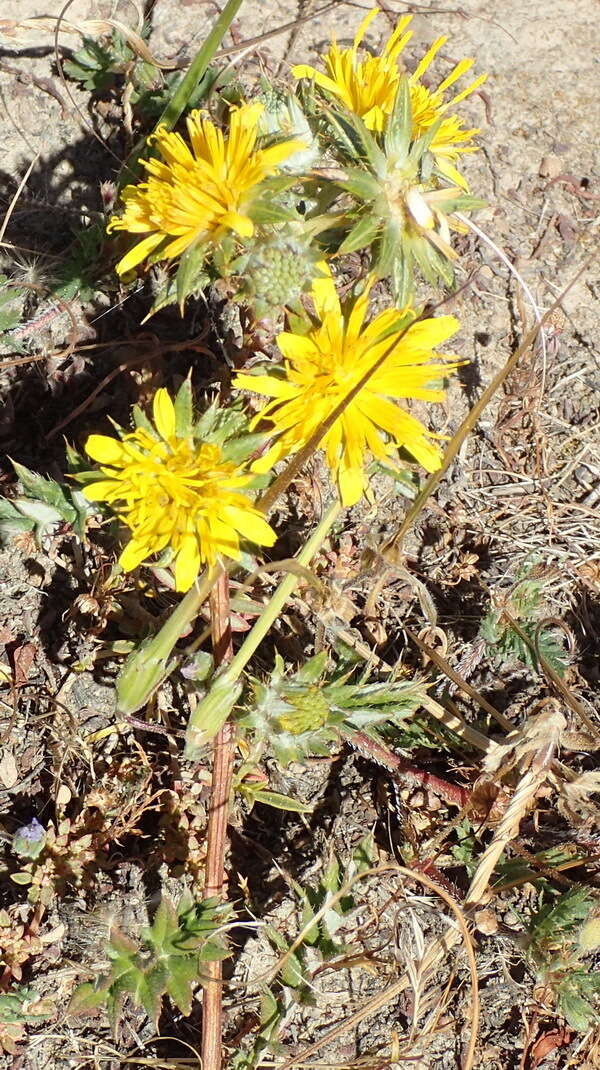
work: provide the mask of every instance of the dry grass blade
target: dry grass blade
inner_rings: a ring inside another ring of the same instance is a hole
[[[539,322],[533,326],[484,391],[452,438],[445,451],[441,467],[429,477],[424,486],[407,512],[399,528],[380,549],[381,554],[399,551],[405,535],[419,515],[457,455],[465,438],[474,428],[486,407],[520,360],[534,344],[538,337],[541,328],[558,308],[566,295],[585,273],[596,258],[597,254],[593,254],[582,266],[571,280],[564,288]]]
[[[100,143],[105,151],[116,161],[121,164],[120,159],[98,133],[92,124],[87,119],[72,93],[66,78],[59,49],[59,37],[64,21],[64,17],[74,0],[67,0],[54,21],[54,46],[55,60],[59,77],[64,91],[72,107],[74,116],[77,122],[86,133]]]
[[[445,936],[435,941],[425,953],[421,963],[421,976],[428,976],[441,960],[444,953],[456,945],[460,934],[463,939],[469,965],[472,995],[470,1007],[471,1018],[469,1043],[463,1063],[463,1070],[471,1070],[477,1041],[479,1021],[479,992],[476,960],[473,943],[463,910],[447,892],[426,875],[395,864],[390,864],[372,868],[354,877],[319,910],[277,964],[275,973],[280,969],[299,946],[312,925],[317,923],[330,907],[349,892],[357,882],[367,877],[391,872],[421,884],[441,899],[451,911],[457,924],[457,928],[450,928]],[[295,1057],[277,1065],[277,1070],[288,1070],[303,1063],[326,1045],[352,1029],[395,998],[410,986],[409,974],[405,974],[402,978],[379,993],[341,1023],[322,1036],[315,1043],[304,1049]]]
[[[486,753],[491,745],[491,741],[483,734],[473,728],[456,713],[450,712],[427,695],[422,701],[423,707],[442,724],[456,733],[467,743],[481,752]]]
[[[0,244],[2,244],[10,219],[20,196],[39,157],[39,152],[32,160],[22,178],[5,214],[0,230]]]
[[[447,677],[468,695],[476,701],[484,711],[491,715],[506,731],[512,731],[514,725],[490,703],[471,685],[452,669],[448,662],[436,651],[416,635],[408,626],[404,625],[403,629],[407,635]]]
[[[481,901],[497,863],[507,846],[518,834],[521,821],[532,805],[542,785],[550,773],[553,760],[565,727],[565,720],[558,710],[533,718],[524,733],[512,733],[518,742],[511,746],[510,738],[506,746],[496,746],[496,755],[499,751],[508,752],[513,745],[515,757],[530,755],[530,765],[520,782],[495,832],[493,839],[480,858],[465,900],[465,907],[474,907]],[[495,763],[493,751],[486,760],[490,769]],[[533,755],[529,748],[536,745]]]
[[[539,309],[532,292],[522,275],[501,248],[471,219],[459,212],[456,217],[484,242],[502,262],[517,281],[531,306],[539,330],[543,359],[543,365],[542,382],[540,388],[542,395],[545,389],[547,352],[547,340],[544,325]]]

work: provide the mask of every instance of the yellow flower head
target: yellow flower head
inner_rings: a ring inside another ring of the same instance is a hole
[[[440,36],[431,46],[410,77],[410,87],[413,133],[415,138],[425,134],[432,125],[441,119],[441,123],[432,140],[430,150],[435,157],[438,169],[449,179],[464,189],[468,189],[466,182],[453,165],[462,153],[476,152],[477,147],[470,142],[481,131],[477,128],[464,129],[464,123],[457,115],[445,113],[476,90],[487,78],[487,74],[480,75],[469,85],[446,101],[445,92],[473,66],[474,60],[470,58],[461,60],[435,90],[431,90],[420,84],[421,77],[430,66],[438,52],[448,40],[448,36]]]
[[[343,505],[355,504],[367,486],[365,468],[368,453],[381,461],[392,457],[399,446],[405,448],[430,472],[441,466],[441,453],[422,423],[390,400],[406,398],[443,401],[445,391],[425,385],[457,367],[459,362],[431,364],[432,349],[455,333],[459,325],[455,317],[447,316],[414,322],[403,335],[400,318],[405,324],[411,310],[386,309],[365,326],[369,288],[355,301],[349,315],[344,317],[332,278],[315,279],[312,294],[319,322],[305,337],[284,331],[276,340],[285,359],[284,376],[239,374],[234,384],[271,398],[255,418],[255,423],[267,418],[272,424],[276,442],[253,467],[257,471],[267,471],[278,459],[299,451],[383,354],[392,349],[384,362],[357,393],[321,440],[328,464],[337,481]]]
[[[368,13],[359,26],[351,48],[341,50],[334,39],[327,53],[323,57],[328,73],[324,74],[307,65],[297,65],[291,69],[296,78],[312,78],[319,86],[338,98],[352,111],[362,118],[368,128],[377,131],[382,131],[393,108],[399,80],[398,58],[413,32],[403,33],[413,16],[409,15],[402,17],[379,57],[369,55],[359,60],[358,53],[359,47],[370,24],[379,12],[377,7]]]
[[[141,161],[149,176],[146,182],[125,187],[122,196],[125,206],[124,215],[110,219],[108,230],[122,230],[145,236],[117,263],[117,271],[122,274],[130,270],[161,246],[159,259],[172,259],[179,256],[197,239],[216,241],[228,228],[244,238],[253,235],[254,224],[246,212],[258,185],[266,178],[276,172],[281,162],[304,146],[302,141],[289,140],[265,149],[257,149],[258,125],[263,108],[261,103],[244,104],[232,112],[227,136],[197,110],[191,112],[186,121],[191,149],[180,134],[160,128],[152,137],[163,159],[154,158]]]
[[[334,40],[324,58],[328,74],[324,74],[307,65],[298,65],[292,69],[296,78],[309,77],[319,86],[342,101],[346,106],[363,120],[367,128],[379,132],[383,131],[392,112],[401,75],[398,62],[401,53],[412,36],[412,31],[405,31],[413,15],[403,16],[380,54],[359,59],[358,50],[367,28],[380,10],[374,7],[361,23],[351,48],[340,50]],[[452,98],[445,100],[445,91],[473,66],[474,59],[463,59],[434,91],[420,84],[420,79],[448,38],[443,36],[436,40],[409,79],[413,122],[413,140],[425,133],[438,119],[443,119],[430,147],[440,171],[465,189],[465,182],[451,163],[462,153],[476,151],[476,146],[470,144],[479,129],[463,129],[464,123],[455,115],[444,117],[449,109],[469,95],[486,80],[487,75],[482,75]]]
[[[131,539],[118,559],[124,571],[131,571],[143,561],[168,547],[173,551],[176,590],[189,590],[204,563],[212,566],[220,555],[236,559],[240,558],[240,536],[258,544],[270,546],[275,542],[275,533],[247,496],[239,491],[252,480],[252,475],[227,459],[221,447],[213,442],[196,442],[192,436],[178,437],[175,409],[167,390],[159,389],[154,397],[153,412],[156,434],[142,426],[120,439],[94,434],[88,438],[85,448],[90,457],[101,464],[104,479],[86,485],[82,490],[89,500],[108,502],[131,532]]]

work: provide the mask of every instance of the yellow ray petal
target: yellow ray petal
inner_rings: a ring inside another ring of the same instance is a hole
[[[117,263],[116,268],[117,273],[122,275],[131,270],[143,261],[160,243],[163,239],[163,234],[158,233],[150,235],[137,244]]]
[[[441,36],[435,40],[410,77],[411,84],[417,82],[429,67],[438,52],[448,40],[448,36]]]
[[[354,341],[359,337],[364,321],[367,312],[370,292],[374,282],[374,278],[370,277],[367,281],[364,291],[355,301],[348,319],[346,334],[348,339]]]
[[[470,70],[475,62],[473,58],[465,58],[460,61],[455,66],[448,76],[441,82],[437,90],[442,93],[462,76],[466,71]]]
[[[342,314],[339,300],[333,279],[329,276],[324,278],[317,278],[313,280],[312,289],[312,294],[316,312],[321,321],[326,320],[330,317],[338,317]]]
[[[240,373],[233,380],[232,385],[239,389],[245,389],[255,393],[275,398],[289,398],[295,395],[297,389],[286,380],[277,378],[273,375],[256,375]]]
[[[264,149],[261,152],[261,163],[269,171],[295,153],[306,149],[307,145],[305,141],[298,139],[292,139]]]
[[[335,95],[340,95],[340,88],[338,84],[335,80],[328,76],[307,65],[297,65],[292,68],[292,75],[298,79],[305,78],[311,78],[317,85]]]
[[[197,577],[200,569],[200,556],[197,539],[192,534],[184,537],[181,548],[178,553],[175,562],[175,580],[176,590],[183,592],[189,590]]]
[[[251,219],[237,212],[231,211],[227,211],[222,214],[220,218],[221,225],[229,228],[234,231],[242,237],[251,237],[254,232],[254,225]]]
[[[151,555],[152,551],[151,547],[146,543],[137,541],[136,539],[132,539],[127,545],[121,554],[119,559],[119,563],[125,572],[129,572],[134,570],[140,563]]]
[[[466,180],[449,160],[438,154],[436,160],[436,165],[439,171],[454,184],[458,186],[464,191],[469,193],[469,187]]]
[[[83,492],[86,498],[90,501],[95,501],[99,502],[115,500],[121,496],[119,493],[120,487],[118,482],[114,480],[99,480],[88,484],[83,488]]]
[[[153,416],[155,425],[159,433],[165,441],[170,441],[175,434],[176,421],[174,405],[168,392],[165,388],[160,388],[155,394],[153,402]]]
[[[125,454],[121,442],[117,439],[107,436],[96,434],[92,434],[88,438],[85,444],[85,450],[90,458],[103,464],[110,465],[119,465],[123,463]]]
[[[223,510],[223,517],[245,538],[260,545],[271,546],[275,543],[277,536],[266,520],[257,512],[241,509],[235,506],[225,506]]]
[[[346,507],[350,507],[359,501],[365,488],[366,482],[366,477],[362,468],[347,468],[340,466],[337,477],[338,484],[342,505]]]
[[[356,51],[361,43],[370,24],[379,13],[379,8],[375,7],[368,12],[361,22],[356,32],[353,43],[353,51]]]
[[[283,356],[288,360],[294,363],[301,364],[302,362],[314,360],[318,353],[318,349],[313,339],[307,336],[297,335],[292,332],[282,332],[276,336],[276,342],[279,349]]]

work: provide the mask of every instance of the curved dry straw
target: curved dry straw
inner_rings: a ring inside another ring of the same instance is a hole
[[[381,547],[380,552],[384,553],[400,549],[405,535],[414,523],[457,455],[467,435],[473,430],[484,411],[496,393],[521,359],[535,343],[542,327],[550,320],[553,313],[560,305],[566,295],[595,260],[598,254],[592,254],[564,288],[550,307],[541,318],[527,333],[522,341],[495,376],[458,428],[445,450],[441,466],[429,477],[405,515],[403,520],[397,530]]]
[[[477,1042],[479,1021],[479,993],[477,969],[473,942],[463,910],[445,890],[424,874],[396,864],[392,863],[371,868],[350,878],[335,894],[331,895],[300,932],[287,951],[270,971],[267,979],[272,981],[299,947],[312,928],[319,923],[329,910],[352,890],[357,882],[371,876],[379,876],[385,873],[396,873],[408,880],[416,881],[443,900],[452,913],[462,936],[468,961],[471,983],[471,1018],[469,1042],[463,1063],[463,1070],[471,1070]],[[277,1070],[288,1070],[303,1063],[323,1047],[347,1032],[401,994],[410,984],[409,974],[405,975],[372,998],[353,1014],[291,1059],[276,1065]],[[440,950],[446,938],[442,937],[434,942],[424,956],[420,964],[420,977],[427,977],[441,960]],[[448,940],[446,950],[450,950],[456,942],[457,930],[453,927],[446,931],[454,936],[454,940]]]

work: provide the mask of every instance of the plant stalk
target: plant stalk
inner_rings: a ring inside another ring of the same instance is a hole
[[[212,739],[220,726],[217,721],[225,722],[239,694],[238,681],[245,667],[283,609],[298,583],[301,576],[289,572],[277,589],[240,648],[228,665],[217,677],[213,686],[190,717],[187,730],[186,757],[195,758],[199,749]],[[307,566],[328,535],[342,508],[337,498],[327,509],[313,533],[295,559],[301,565]]]
[[[225,855],[227,839],[227,826],[232,783],[235,746],[235,730],[231,722],[225,721],[214,741],[211,798],[207,836],[207,854],[204,893],[204,898],[225,897]],[[222,1059],[222,966],[220,961],[207,962],[203,996],[201,1057],[203,1070],[220,1070]],[[212,590],[209,599],[212,633],[213,658],[216,667],[228,663],[233,655],[230,620],[230,594],[228,573],[223,569]]]
[[[167,677],[175,665],[171,658],[176,644],[185,630],[195,619],[215,582],[216,570],[210,567],[193,585],[153,638],[142,643],[127,659],[120,671],[116,686],[118,711],[126,716],[134,713],[144,706],[161,681]]]

